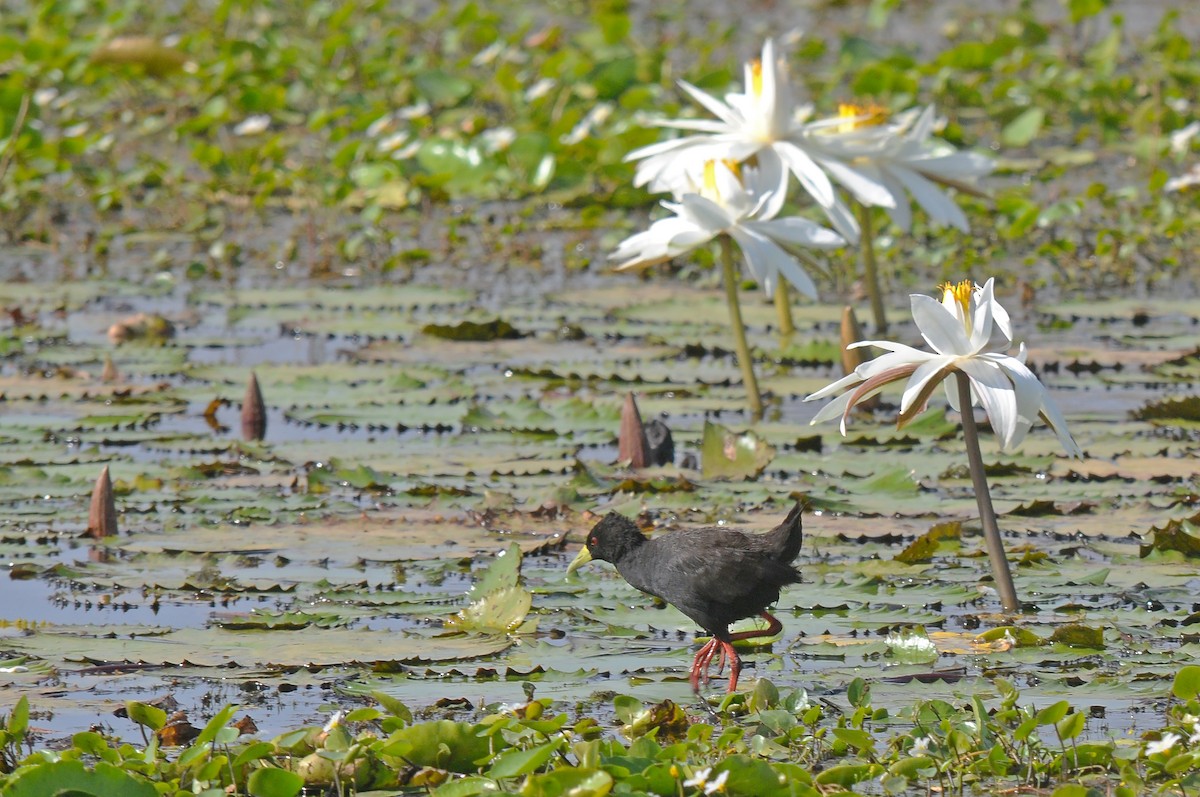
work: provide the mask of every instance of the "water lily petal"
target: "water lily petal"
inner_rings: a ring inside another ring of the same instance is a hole
[[[1083,459],[1083,452],[1070,433],[1065,420],[1049,392],[1036,376],[1017,358],[1007,357],[996,361],[1007,374],[1013,383],[1017,394],[1018,411],[1023,419],[1028,418],[1031,426],[1035,416],[1041,417],[1055,433],[1068,456]]]
[[[831,230],[802,217],[791,216],[780,219],[746,222],[746,226],[750,226],[765,235],[777,241],[813,248],[827,249],[844,246],[846,242],[841,236]]]
[[[970,340],[971,349],[970,353],[975,354],[985,349],[992,338],[993,314],[996,304],[993,294],[994,279],[989,278],[983,287],[973,291],[971,298],[971,314],[972,328]]]
[[[736,222],[724,207],[698,194],[689,193],[684,195],[679,199],[682,207],[681,215],[695,223],[700,228],[716,233],[724,231]]]
[[[965,215],[955,202],[951,199],[931,181],[910,168],[896,163],[889,163],[886,168],[892,174],[906,187],[916,201],[936,223],[952,226],[964,232],[969,232],[969,225]]]
[[[835,193],[829,177],[807,152],[790,142],[780,141],[773,144],[772,148],[797,178],[804,190],[823,208],[827,209],[832,206],[835,200]]]
[[[818,161],[831,177],[849,190],[854,197],[864,204],[891,209],[897,205],[896,197],[878,176],[872,175],[868,169],[855,168],[835,158],[819,158]]]
[[[679,80],[677,84],[697,102],[714,115],[730,126],[739,126],[745,121],[727,105],[716,98],[684,80]]]
[[[970,377],[973,396],[984,408],[994,432],[1000,441],[1002,450],[1009,450],[1022,441],[1030,425],[1021,421],[1017,405],[1016,390],[1012,381],[1004,370],[991,360],[980,358],[962,358],[957,366]]]
[[[922,405],[927,401],[933,390],[946,376],[949,372],[948,368],[955,362],[954,356],[942,356],[931,358],[915,366],[911,377],[905,386],[900,407],[901,416],[905,416],[916,401]]]
[[[962,322],[949,310],[934,298],[921,294],[913,294],[910,298],[912,313],[918,328],[926,342],[939,354],[968,355],[971,351],[971,346]]]

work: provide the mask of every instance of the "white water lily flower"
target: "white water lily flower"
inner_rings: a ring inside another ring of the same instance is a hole
[[[1159,740],[1150,742],[1146,745],[1145,751],[1147,755],[1154,755],[1170,751],[1183,737],[1178,734],[1169,732],[1162,735]]]
[[[649,229],[623,240],[610,258],[621,261],[616,270],[642,269],[688,252],[725,233],[738,242],[752,274],[768,295],[772,296],[781,275],[808,297],[816,298],[816,285],[796,260],[779,245],[788,244],[817,248],[833,248],[844,244],[842,236],[802,217],[772,218],[780,207],[772,190],[764,186],[761,171],[748,167],[742,170],[723,162],[708,161],[701,182],[692,181],[689,191],[676,202],[662,202],[675,215],[654,222]]]
[[[1022,343],[1016,357],[1007,354],[1013,343],[1010,316],[994,297],[992,278],[981,287],[968,281],[943,286],[942,302],[921,294],[911,295],[911,305],[915,323],[933,353],[889,341],[863,341],[852,346],[875,346],[888,352],[857,367],[851,374],[806,397],[805,401],[839,395],[816,415],[812,424],[841,415],[841,430],[844,436],[849,412],[856,403],[875,394],[886,384],[907,379],[902,399],[898,423],[901,427],[922,412],[935,387],[959,370],[970,379],[973,404],[984,408],[1004,451],[1020,445],[1035,419],[1040,417],[1054,430],[1068,455],[1082,457],[1082,451],[1068,432],[1065,420],[1043,385],[1025,364],[1026,352]],[[960,410],[956,386],[945,384],[947,399],[953,409]]]
[[[793,173],[805,191],[823,208],[835,227],[848,241],[857,242],[859,232],[857,222],[834,188],[830,178],[842,184],[862,202],[891,208],[895,201],[884,184],[841,160],[836,153],[822,146],[823,138],[814,134],[825,129],[827,122],[806,123],[810,108],[796,104],[786,66],[775,56],[773,40],[764,42],[761,60],[745,64],[745,92],[727,94],[724,102],[683,80],[679,84],[692,98],[718,118],[714,120],[698,119],[662,120],[658,125],[699,133],[639,148],[628,155],[626,161],[639,161],[634,182],[636,186],[649,185],[652,190],[677,193],[689,164],[711,160],[724,160],[739,163],[752,159],[781,203],[786,195],[789,175]]]
[[[835,155],[885,187],[891,198],[890,204],[882,204],[898,227],[907,231],[911,225],[912,215],[909,194],[936,224],[952,226],[965,232],[970,231],[966,217],[952,198],[939,188],[939,184],[978,194],[976,180],[990,173],[995,168],[991,158],[976,152],[958,150],[948,143],[932,136],[935,119],[934,106],[907,111],[885,124],[872,124],[873,110],[843,105],[841,115],[853,119],[866,113],[866,123],[851,123],[834,127],[826,134],[826,147]],[[881,204],[864,198],[865,205]]]
[[[909,752],[910,756],[921,756],[928,753],[930,744],[930,737],[925,736],[915,738]]]

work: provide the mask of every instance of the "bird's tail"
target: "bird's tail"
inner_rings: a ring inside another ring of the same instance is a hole
[[[783,563],[791,563],[799,554],[803,541],[802,518],[803,511],[807,508],[807,503],[802,500],[797,502],[784,520],[774,529],[766,534],[769,546],[775,553],[775,560]]]

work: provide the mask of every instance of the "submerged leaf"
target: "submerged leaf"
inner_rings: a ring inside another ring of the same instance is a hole
[[[1055,629],[1051,637],[1051,642],[1058,643],[1077,648],[1104,649],[1105,645],[1103,637],[1103,629],[1090,627],[1082,624],[1070,624]]]
[[[707,479],[750,480],[756,478],[774,458],[776,449],[752,431],[739,434],[731,431],[725,427],[705,421],[701,446],[702,474]]]

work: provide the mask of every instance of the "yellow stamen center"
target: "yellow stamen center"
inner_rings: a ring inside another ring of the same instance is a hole
[[[703,177],[703,193],[716,198],[719,202],[720,194],[716,179],[717,160],[709,160],[705,162]],[[728,169],[740,183],[742,179],[740,166],[738,162],[723,158],[720,162]]]
[[[845,120],[838,127],[839,132],[848,132],[861,127],[880,125],[888,119],[888,112],[886,108],[872,103],[861,104],[843,103],[838,105],[838,118]]]
[[[762,97],[762,86],[763,82],[762,73],[762,65],[761,60],[756,59],[750,63],[751,75],[751,90],[754,97]]]
[[[938,288],[942,293],[944,304],[952,300],[961,307],[964,326],[969,335],[972,328],[972,319],[970,305],[975,286],[971,280],[963,280],[957,283],[946,282]]]

